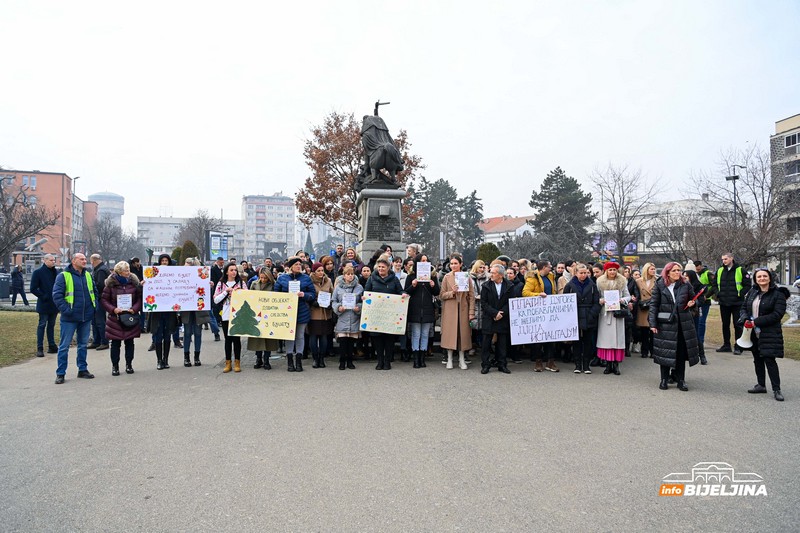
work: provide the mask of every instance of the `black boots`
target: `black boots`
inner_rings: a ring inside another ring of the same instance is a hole
[[[266,370],[270,370],[272,369],[271,365],[269,361],[269,353],[267,352],[266,351],[263,357],[263,368]]]
[[[613,363],[610,361],[606,361],[605,368],[603,372],[603,374],[611,374],[613,370]]]
[[[296,370],[293,360],[294,358],[292,354],[288,354],[286,355],[287,361],[287,371],[290,372],[295,372]],[[300,358],[298,356],[298,363]]]
[[[259,369],[263,367],[263,359],[262,354],[260,351],[256,351],[256,362],[254,366],[254,369]]]
[[[313,361],[312,368],[326,368],[325,362],[324,359],[324,354],[312,354],[313,358]]]
[[[169,338],[167,337],[165,342],[163,346],[163,364],[162,368],[165,369],[169,369],[170,367],[168,363],[168,359],[170,350],[171,343],[169,342]]]
[[[119,365],[118,363],[113,363],[112,366],[112,376],[120,376]]]
[[[612,372],[616,375],[620,375],[619,367],[619,363],[617,362],[613,362]]]
[[[421,352],[419,351],[414,351],[413,354],[413,368],[418,369],[416,368],[421,368],[420,364]]]
[[[302,362],[302,358],[301,354],[296,354],[295,357],[295,371],[297,372],[301,372],[303,371]]]
[[[419,367],[422,368],[426,368],[425,358],[426,354],[426,352],[424,351],[420,351],[418,352],[419,356]]]
[[[312,355],[313,360],[312,367],[313,368],[315,369],[320,368],[319,359],[320,356],[318,354],[314,353]]]
[[[682,380],[678,380],[677,383],[677,388],[682,391],[687,391],[689,390],[684,381]]]
[[[200,352],[199,351],[195,351],[194,354],[194,366],[201,366],[200,356]]]
[[[666,379],[661,379],[659,386],[659,389],[663,390],[667,390],[668,388],[668,380]]]
[[[163,348],[161,343],[159,343],[155,345],[155,349],[157,358],[157,370],[161,370],[165,368],[164,366],[163,359]]]
[[[188,352],[185,352],[184,355],[184,367],[190,368],[192,365],[190,358],[190,356]]]
[[[339,362],[339,370],[345,370],[346,368],[346,358],[344,355],[340,355]]]

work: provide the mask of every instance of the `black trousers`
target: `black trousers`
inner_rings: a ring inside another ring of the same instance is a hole
[[[532,354],[532,358],[537,361],[541,361],[543,359],[547,359],[548,361],[554,359],[554,355],[555,343],[536,343],[531,345]]]
[[[576,369],[583,371],[590,370],[589,364],[594,355],[594,350],[596,343],[596,338],[597,330],[592,329],[580,330],[579,335],[579,340],[573,341],[572,345],[573,353],[573,357]]]
[[[123,340],[111,340],[110,353],[111,361],[113,365],[118,365],[120,360],[121,346]],[[125,349],[125,358],[126,364],[131,364],[134,358],[134,339],[124,339]]]
[[[732,346],[731,339],[731,333],[730,322],[733,321],[735,334],[734,341],[740,337],[743,331],[743,326],[737,324],[741,310],[742,304],[738,304],[730,306],[719,304],[722,324],[722,329],[723,345],[728,346]]]
[[[241,338],[238,336],[229,336],[228,333],[229,321],[222,321],[221,325],[222,327],[225,339],[225,356],[226,360],[231,360],[232,352],[233,352],[236,360],[240,360],[241,356]]]
[[[506,333],[496,333],[497,341],[495,345],[495,358],[497,361],[499,367],[503,367],[507,366],[507,348],[509,340],[509,335]],[[491,358],[490,351],[492,343],[493,334],[484,332],[482,343],[482,367],[487,368],[490,366],[490,360]]]
[[[376,354],[378,361],[390,362],[393,356],[394,350],[395,336],[390,334],[380,333],[374,335],[370,335]]]
[[[649,356],[647,355],[651,354],[653,342],[653,334],[649,327],[638,327],[639,333],[639,337],[641,344],[641,353],[642,357]]]
[[[676,381],[685,381],[685,366],[688,359],[688,353],[685,339],[679,320],[678,323],[678,337],[674,375]],[[671,367],[666,365],[661,365],[661,379],[668,379],[670,376]]]
[[[756,375],[758,384],[765,387],[766,372],[768,372],[773,391],[780,390],[780,378],[778,366],[775,357],[761,357],[758,343],[758,339],[753,331],[751,337],[753,344],[752,351]]]

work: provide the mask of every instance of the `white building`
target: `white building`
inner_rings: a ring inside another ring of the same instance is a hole
[[[507,216],[494,217],[483,219],[478,225],[484,234],[484,243],[492,243],[499,245],[505,237],[521,236],[527,233],[532,234],[534,229],[527,221],[535,219],[534,215],[523,217],[515,217]]]
[[[121,219],[124,212],[124,197],[115,193],[106,191],[106,192],[95,193],[89,196],[88,200],[98,203],[98,218],[108,218],[113,221],[116,225],[121,227]]]
[[[146,248],[152,249],[154,258],[163,253],[170,254],[175,247],[181,226],[186,222],[189,218],[175,217],[146,217],[138,216],[137,221],[137,241]],[[234,257],[241,261],[245,256],[245,225],[243,220],[223,220],[224,227],[221,231],[229,236],[228,257]],[[200,247],[200,243],[195,243]]]
[[[265,257],[265,248],[284,247],[280,254],[285,257],[294,253],[300,246],[299,234],[301,229],[296,220],[294,200],[278,192],[270,196],[262,195],[247,195],[242,197],[243,247],[246,253],[242,255],[251,260],[260,262]]]

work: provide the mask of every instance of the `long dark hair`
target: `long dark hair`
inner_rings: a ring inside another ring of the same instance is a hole
[[[228,278],[228,273],[230,268],[234,268],[236,271],[236,276],[234,280],[236,284],[241,284],[242,280],[239,274],[238,266],[234,263],[229,263],[226,267],[222,277],[220,281],[223,285],[230,281]]]

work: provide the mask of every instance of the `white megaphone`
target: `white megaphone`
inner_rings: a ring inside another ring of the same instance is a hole
[[[739,339],[736,340],[736,345],[743,349],[751,349],[753,345],[751,338],[752,328],[743,327],[743,332]]]

